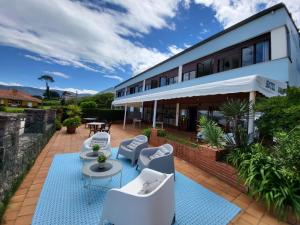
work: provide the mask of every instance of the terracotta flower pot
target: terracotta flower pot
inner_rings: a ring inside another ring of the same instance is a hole
[[[67,133],[70,134],[74,134],[76,130],[76,127],[67,127]]]

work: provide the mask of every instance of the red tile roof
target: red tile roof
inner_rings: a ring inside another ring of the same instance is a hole
[[[0,90],[0,99],[8,99],[15,100],[28,101],[40,103],[43,102],[40,99],[33,97],[30,95],[26,93],[16,90]]]

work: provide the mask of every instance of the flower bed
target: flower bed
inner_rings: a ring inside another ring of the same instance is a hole
[[[246,188],[237,181],[237,174],[235,168],[225,163],[218,161],[218,160],[223,153],[223,150],[216,150],[212,148],[207,145],[198,145],[197,147],[193,147],[179,143],[173,140],[169,140],[165,137],[157,137],[157,129],[152,129],[151,133],[150,142],[151,146],[159,146],[163,144],[168,143],[172,145],[174,149],[174,155],[179,158],[184,160],[201,169],[215,176],[234,187],[244,192],[246,191]]]

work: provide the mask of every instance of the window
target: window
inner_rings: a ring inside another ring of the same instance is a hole
[[[146,84],[145,86],[145,90],[150,90],[151,89],[151,85],[150,84]]]
[[[134,94],[135,92],[135,87],[131,87],[129,90],[130,95],[131,94]]]
[[[252,46],[248,46],[250,47],[243,48],[242,51],[242,66],[246,66],[250,65],[254,63],[254,56],[253,58],[254,54],[254,47]]]
[[[138,88],[138,92],[142,92],[143,88],[144,87],[140,86]]]
[[[183,81],[190,80],[196,78],[196,71],[189,71],[191,72],[187,72],[183,74]]]
[[[178,82],[178,76],[173,76],[175,77],[171,77],[167,79],[167,85],[173,84]]]
[[[234,53],[231,55],[229,55],[222,58],[218,60],[218,72],[226,71],[229,70],[240,67],[240,55],[238,54],[234,54]]]
[[[165,77],[160,77],[159,80],[160,78],[159,85],[160,83],[160,87],[168,85],[167,84],[167,78]]]
[[[256,63],[264,62],[269,60],[269,41],[262,41],[264,42],[257,43],[256,46]]]
[[[159,87],[158,86],[158,81],[156,80],[151,80],[151,89]]]
[[[211,74],[213,73],[213,67],[212,60],[210,59],[207,60],[202,62],[197,65],[197,77],[199,77]]]

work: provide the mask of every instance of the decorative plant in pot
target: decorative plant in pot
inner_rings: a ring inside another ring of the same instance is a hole
[[[100,153],[97,159],[98,164],[99,168],[103,168],[105,165],[105,161],[106,163],[107,157],[103,154],[105,153],[100,152]]]
[[[92,148],[94,156],[97,156],[98,154],[99,149],[100,151],[100,146],[97,144],[95,144],[95,146],[94,144]]]
[[[77,127],[81,124],[81,120],[79,116],[74,116],[76,117],[67,118],[69,119],[64,120],[63,125],[67,127],[67,133],[71,134],[75,133]]]

